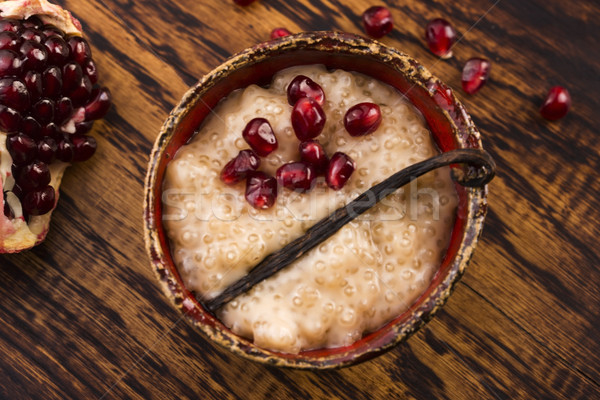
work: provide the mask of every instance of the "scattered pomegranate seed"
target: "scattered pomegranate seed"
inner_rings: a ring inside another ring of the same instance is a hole
[[[312,139],[318,136],[323,130],[326,120],[325,114],[318,102],[312,98],[308,97],[303,97],[296,102],[291,113],[291,120],[294,131],[299,140],[304,141]]]
[[[277,149],[278,145],[277,139],[269,122],[263,118],[254,118],[247,124],[242,133],[243,138],[258,155],[263,157],[268,155],[273,151]]]
[[[312,165],[316,171],[317,175],[324,175],[328,168],[329,160],[321,144],[317,141],[307,141],[300,143],[299,148],[301,160]]]
[[[46,186],[46,187],[29,192],[24,195],[22,202],[23,211],[30,215],[42,215],[47,213],[52,210],[55,204],[56,196],[54,188],[51,186]]]
[[[557,120],[564,117],[569,111],[571,104],[571,98],[569,92],[564,88],[560,86],[555,86],[550,89],[540,110],[542,117],[548,120]]]
[[[472,58],[468,60],[463,68],[462,75],[462,86],[464,91],[468,94],[474,94],[484,86],[488,79],[491,65],[488,60],[481,58]]]
[[[451,47],[456,42],[456,32],[449,22],[442,18],[438,18],[430,21],[426,26],[425,37],[430,50],[434,54],[444,59],[452,57]]]
[[[284,37],[292,35],[291,34],[291,33],[288,29],[281,27],[271,30],[270,37],[272,40]]]
[[[281,186],[293,190],[303,192],[310,191],[316,182],[317,173],[311,164],[304,162],[293,162],[285,164],[278,168],[276,175],[277,180]]]
[[[342,152],[336,152],[331,158],[326,175],[326,181],[329,187],[335,190],[340,190],[346,183],[354,171],[356,166],[354,161],[349,156]]]
[[[377,130],[382,120],[381,111],[377,104],[364,102],[366,103],[360,103],[353,106],[346,112],[344,119],[344,125],[349,134],[354,137],[367,135]]]
[[[271,207],[275,202],[277,195],[277,182],[275,178],[261,171],[255,171],[248,173],[246,184],[245,197],[248,203],[253,207],[257,209],[266,209]]]
[[[232,185],[239,182],[245,178],[246,178],[247,174],[258,169],[260,165],[260,158],[251,150],[243,150],[238,153],[239,154],[226,164],[221,172],[220,178],[225,184]]]
[[[390,11],[386,7],[380,6],[373,6],[366,10],[362,15],[362,19],[365,31],[370,36],[376,38],[380,38],[391,32],[393,28],[393,20]]]
[[[288,103],[292,106],[296,104],[299,99],[303,97],[311,97],[321,106],[323,106],[325,102],[325,95],[321,86],[308,77],[301,75],[297,75],[287,87],[287,93]]]

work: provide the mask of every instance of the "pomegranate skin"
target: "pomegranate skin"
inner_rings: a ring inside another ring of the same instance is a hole
[[[571,104],[571,98],[568,90],[560,86],[555,86],[550,89],[540,110],[542,117],[548,120],[554,121],[563,118],[569,111]]]
[[[346,154],[342,152],[336,152],[331,158],[326,176],[327,185],[334,190],[338,190],[342,189],[356,168],[355,162]]]
[[[430,21],[426,26],[425,37],[429,48],[432,53],[444,59],[452,57],[452,53],[451,49],[456,40],[456,32],[450,23],[444,19],[440,18],[437,18]]]
[[[253,171],[248,174],[246,182],[245,198],[251,206],[257,209],[267,209],[273,206],[277,197],[277,182],[275,178],[261,171]]]
[[[326,120],[325,114],[318,102],[312,98],[308,97],[303,97],[298,100],[294,106],[291,116],[292,126],[298,139],[302,141],[313,139],[321,133],[324,127]]]
[[[491,64],[488,60],[481,58],[470,58],[465,64],[462,71],[462,87],[465,92],[472,95],[481,89],[487,81],[489,77]]]
[[[382,117],[380,108],[377,104],[364,102],[366,103],[360,103],[353,106],[346,112],[344,119],[344,125],[349,134],[354,137],[367,135],[376,131],[382,121]]]
[[[366,10],[362,15],[362,19],[365,32],[370,36],[374,38],[380,38],[391,32],[393,28],[393,20],[390,12],[386,7],[380,6],[373,6]]]

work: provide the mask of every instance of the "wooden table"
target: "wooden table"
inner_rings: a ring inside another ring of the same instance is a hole
[[[103,83],[111,88],[115,103],[105,120],[94,125],[100,148],[94,159],[69,170],[61,189],[61,199],[45,244],[22,254],[0,256],[0,399],[67,399],[318,398],[519,399],[600,399],[600,310],[598,245],[600,213],[599,97],[600,91],[600,3],[542,0],[387,1],[395,20],[395,30],[381,41],[413,55],[459,93],[482,132],[485,145],[498,162],[498,176],[490,186],[489,211],[483,236],[469,269],[443,311],[409,341],[378,359],[347,369],[314,373],[265,367],[229,354],[182,321],[160,290],[145,254],[142,231],[143,181],[152,144],[166,116],[188,87],[232,54],[269,37],[270,29],[283,25],[292,31],[333,29],[361,33],[360,14],[372,3],[355,0],[259,0],[244,9],[229,1],[178,1],[68,0],[59,2],[80,18],[90,40]],[[436,17],[448,18],[462,36],[452,59],[440,62],[426,49],[422,35],[427,21]],[[491,80],[477,95],[467,96],[460,89],[460,71],[467,58],[485,56],[493,62]],[[570,89],[574,105],[569,115],[559,122],[542,121],[537,110],[548,88],[558,83]]]

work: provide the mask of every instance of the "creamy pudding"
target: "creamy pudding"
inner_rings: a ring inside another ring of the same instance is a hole
[[[182,147],[167,168],[163,192],[164,225],[171,243],[172,255],[187,288],[201,298],[210,299],[242,277],[263,258],[300,236],[316,222],[393,173],[438,153],[423,119],[407,99],[395,89],[367,76],[342,70],[328,71],[322,66],[301,66],[279,71],[268,88],[253,85],[232,93],[217,106],[188,144]],[[292,353],[307,349],[348,345],[405,311],[427,287],[440,264],[448,244],[456,210],[457,198],[448,168],[430,173],[398,191],[285,269],[224,306],[217,315],[233,332],[252,340],[260,347]],[[244,199],[244,182],[227,185],[219,178],[224,166],[241,151],[250,147],[241,135],[248,123],[258,117],[268,120],[277,139],[278,147],[261,159],[259,170],[271,176],[284,164],[299,160],[299,143],[291,123],[292,108],[286,95],[287,86],[297,75],[305,75],[320,85],[325,93],[323,110],[327,118],[322,132],[316,139],[330,157],[337,152],[344,152],[356,163],[356,170],[340,190],[332,190],[320,176],[311,191],[297,192],[279,186],[276,201],[269,209],[255,209]],[[364,102],[378,104],[383,118],[378,128],[367,136],[352,137],[344,126],[344,114],[354,105]]]

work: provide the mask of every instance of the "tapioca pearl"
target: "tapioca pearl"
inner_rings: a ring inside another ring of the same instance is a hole
[[[385,263],[384,267],[387,272],[393,272],[395,268],[395,265],[392,263],[388,263],[390,262],[386,263]]]
[[[350,326],[355,324],[356,320],[356,314],[353,308],[349,307],[343,309],[343,310],[340,314],[339,319],[340,323],[345,326]]]

